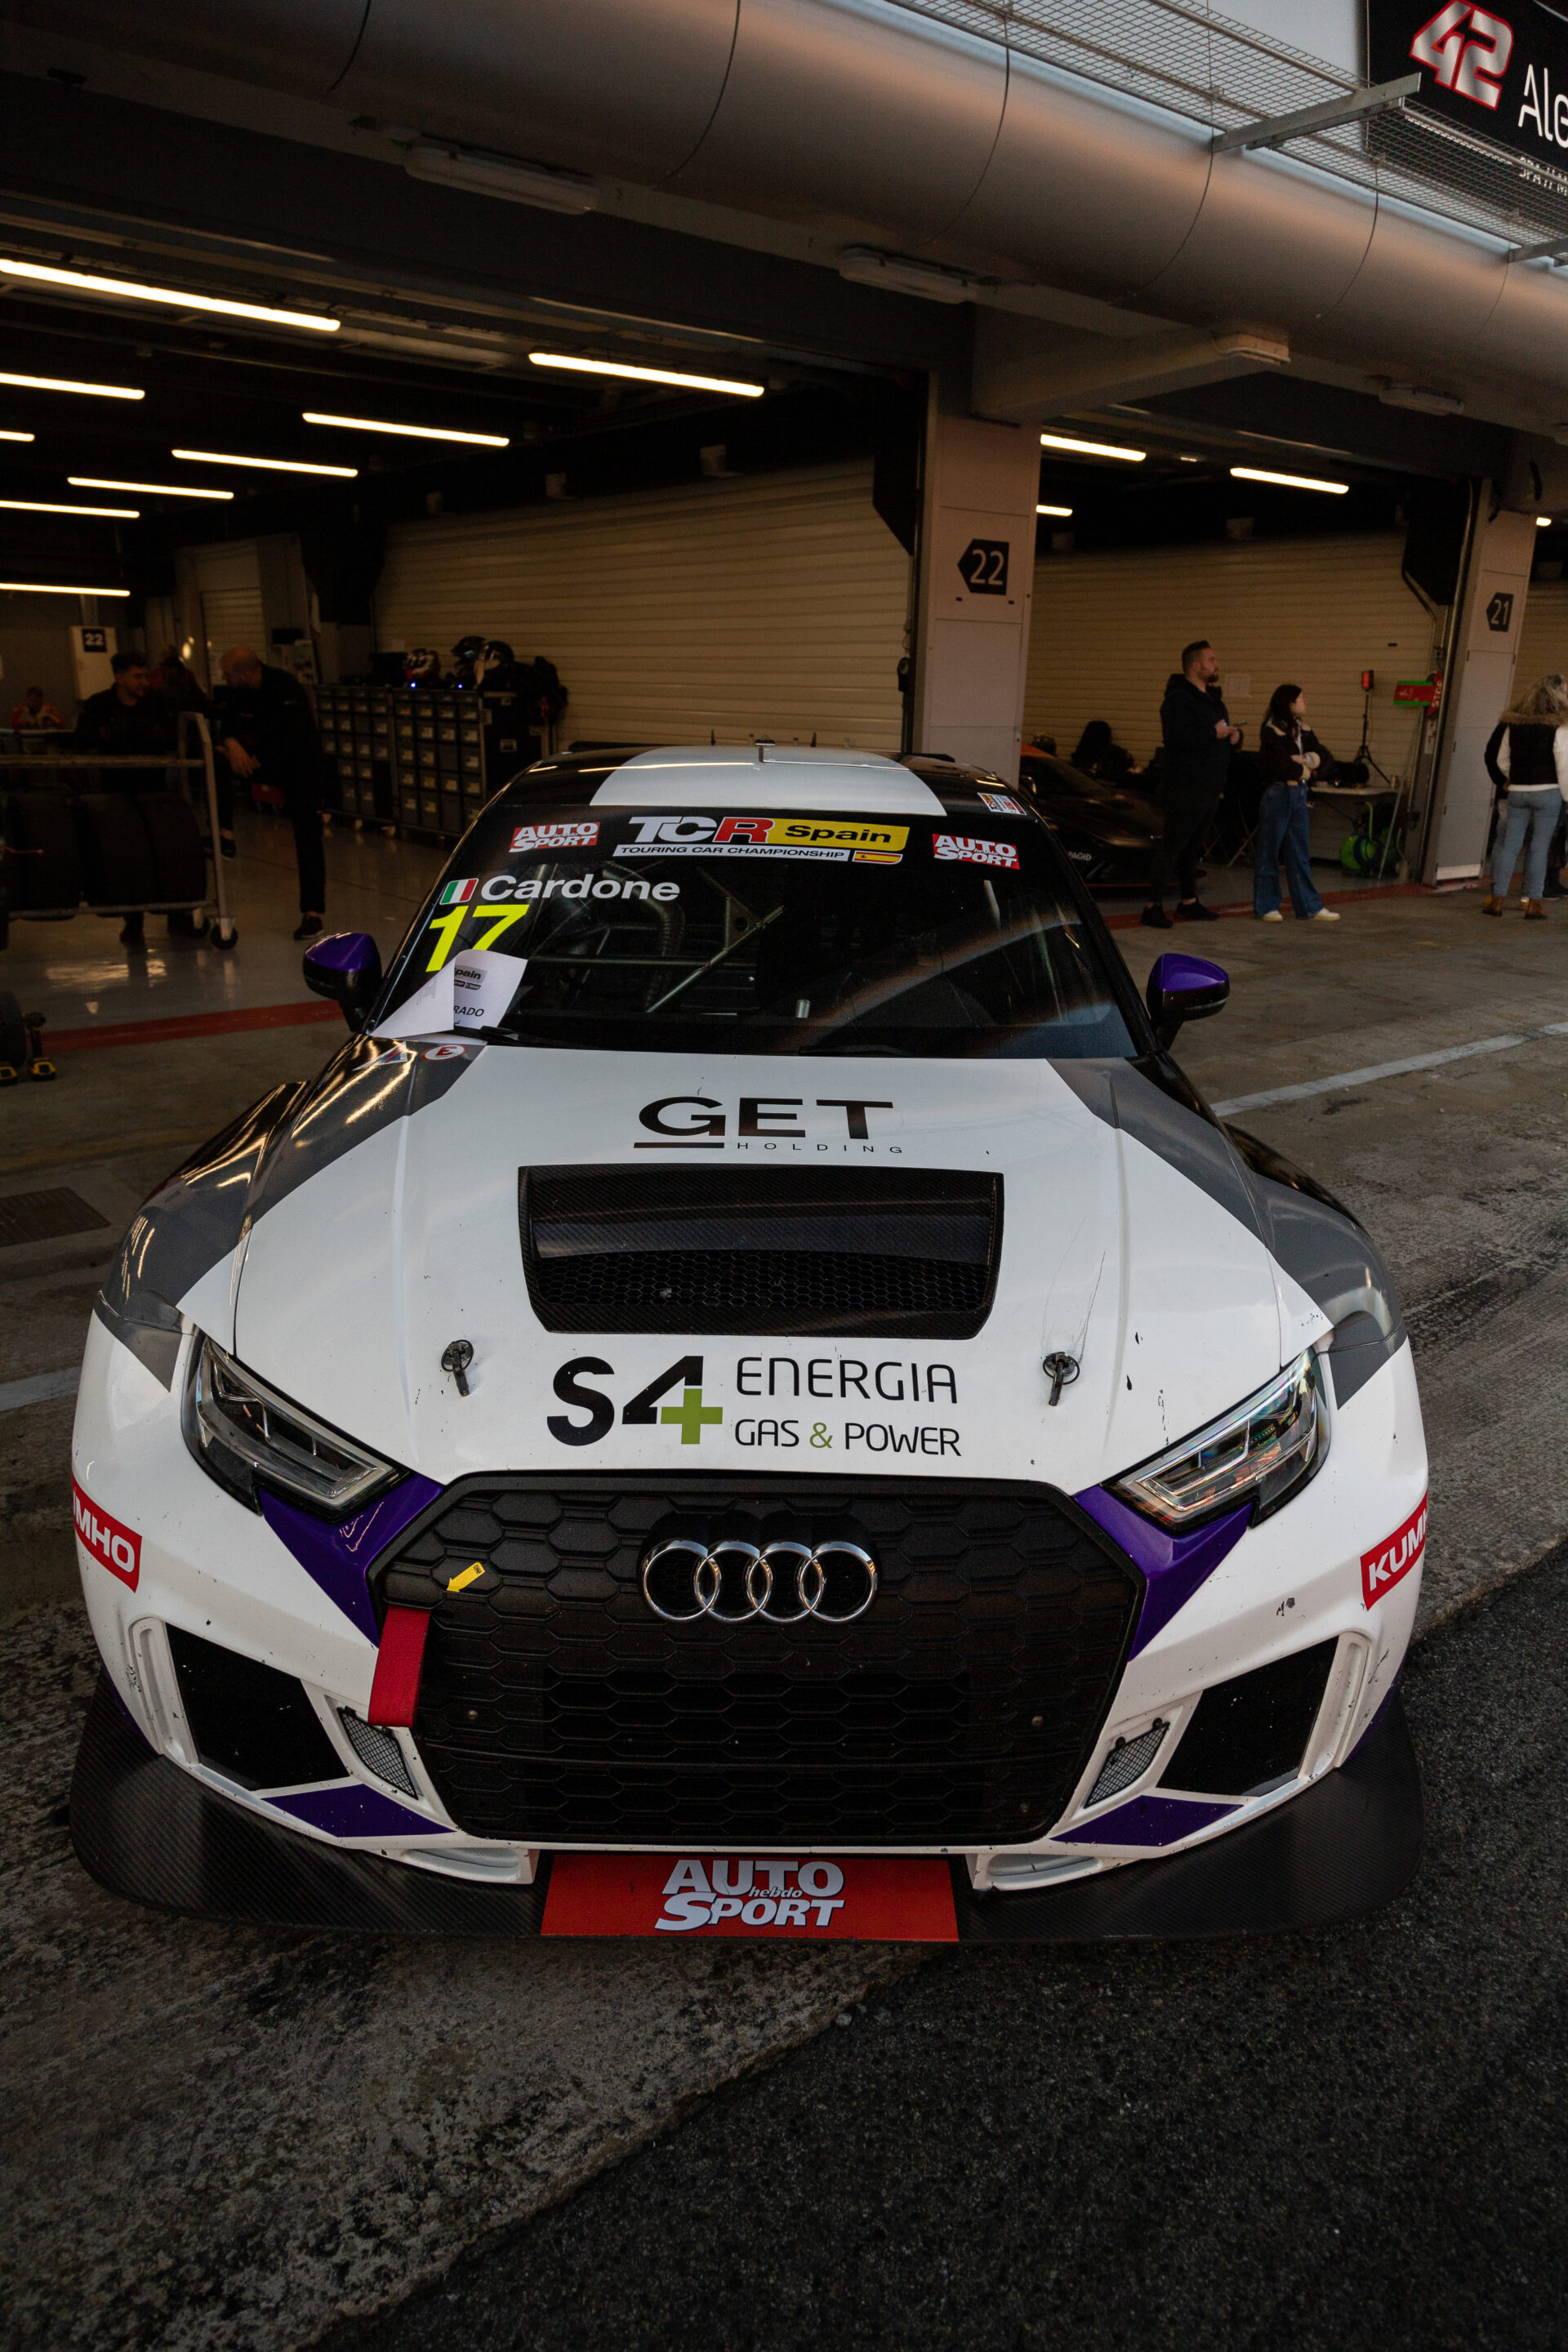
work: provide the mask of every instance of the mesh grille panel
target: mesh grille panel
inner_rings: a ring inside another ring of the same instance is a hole
[[[1141,1778],[1156,1755],[1168,1728],[1167,1723],[1158,1719],[1148,1731],[1130,1741],[1118,1741],[1108,1755],[1086,1802],[1090,1807],[1121,1793]]]
[[[415,1798],[419,1794],[396,1737],[390,1730],[366,1723],[348,1709],[340,1709],[340,1720],[349,1742],[365,1766],[385,1782]]]
[[[520,1208],[525,1265],[533,1308],[547,1329],[782,1334],[831,1332],[851,1337],[970,1338],[983,1326],[994,1294],[1001,1222],[1001,1180],[968,1171],[752,1169],[570,1170],[527,1171],[522,1180]]]
[[[967,1845],[1026,1842],[1059,1815],[1103,1719],[1131,1625],[1140,1580],[1046,1490],[1007,1483],[755,1479],[742,1494],[713,1478],[687,1480],[561,1481],[475,1478],[453,1492],[377,1572],[390,1597],[436,1601],[415,1731],[422,1759],[455,1821],[472,1834],[539,1843],[684,1841]],[[639,1586],[640,1563],[653,1542],[672,1532],[768,1541],[783,1533],[859,1541],[879,1562],[879,1586],[870,1610],[851,1624],[667,1623],[651,1613]],[[495,1589],[446,1594],[445,1579],[478,1557],[498,1574]]]

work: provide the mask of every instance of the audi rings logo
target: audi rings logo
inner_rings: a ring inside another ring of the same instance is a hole
[[[645,1558],[640,1581],[650,1610],[668,1622],[690,1622],[705,1616],[725,1624],[760,1618],[779,1625],[812,1619],[826,1624],[847,1623],[865,1613],[877,1591],[878,1570],[868,1552],[851,1541],[837,1539],[814,1545],[796,1539],[778,1539],[762,1548],[740,1538],[724,1538],[710,1548],[696,1538],[674,1538],[658,1544]]]

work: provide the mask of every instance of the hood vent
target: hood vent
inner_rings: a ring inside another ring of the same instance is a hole
[[[816,1334],[859,1338],[970,1338],[983,1327],[993,1302],[1001,1241],[1002,1178],[963,1171],[821,1169],[614,1169],[587,1167],[521,1171],[520,1210],[524,1263],[533,1309],[545,1328],[563,1332]]]

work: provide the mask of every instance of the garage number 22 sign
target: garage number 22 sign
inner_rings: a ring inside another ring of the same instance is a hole
[[[959,570],[971,593],[1004,595],[1007,593],[1010,542],[973,538],[959,559]]]

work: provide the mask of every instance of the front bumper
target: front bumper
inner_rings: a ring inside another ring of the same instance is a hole
[[[335,1847],[289,1830],[227,1799],[151,1750],[103,1676],[90,1708],[69,1795],[72,1838],[81,1864],[110,1892],[174,1915],[297,1927],[455,1936],[530,1936],[541,1933],[549,1887],[548,1854],[530,1885],[482,1886]],[[962,1862],[950,1864],[960,1941],[1138,1941],[1324,1929],[1393,1899],[1415,1873],[1424,1827],[1418,1767],[1398,1694],[1391,1695],[1349,1760],[1286,1805],[1260,1814],[1216,1843],[1034,1893],[976,1892]]]

